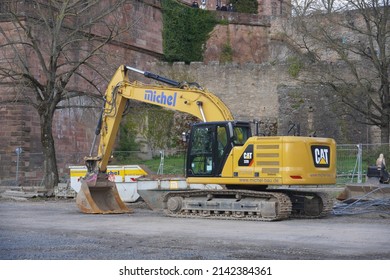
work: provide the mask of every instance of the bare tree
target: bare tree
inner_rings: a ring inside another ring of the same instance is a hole
[[[311,12],[313,11],[313,5],[315,1],[316,0],[292,0],[292,4],[293,10],[294,15],[299,16],[303,16],[307,15]]]
[[[292,0],[291,4],[294,15],[301,16],[309,15],[315,13],[332,13],[345,9],[346,4],[346,0]]]
[[[0,29],[0,84],[3,92],[8,91],[7,98],[4,94],[0,105],[11,104],[27,104],[35,108],[39,116],[41,132],[41,141],[44,157],[44,181],[46,189],[50,191],[58,184],[59,178],[58,174],[54,141],[52,130],[53,117],[56,110],[71,105],[73,99],[84,96],[102,98],[97,84],[107,79],[96,64],[104,57],[103,50],[107,44],[119,38],[129,31],[132,25],[124,15],[122,8],[126,0],[81,0],[43,1],[35,0],[31,1],[8,1],[7,11],[2,11],[1,15],[3,19]]]
[[[306,59],[306,66],[311,67],[311,74],[302,80],[307,83],[325,84],[335,91],[342,102],[353,111],[356,120],[360,119],[363,123],[380,127],[382,143],[389,143],[390,113],[390,94],[389,90],[390,58],[389,54],[390,40],[390,13],[389,0],[349,0],[347,1],[332,1],[333,8],[337,3],[338,12],[329,13],[329,9],[324,9],[321,14],[296,14],[288,24],[293,27],[286,31],[286,40],[301,57]]]

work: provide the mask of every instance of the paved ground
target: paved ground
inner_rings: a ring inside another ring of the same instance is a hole
[[[21,202],[0,200],[0,259],[66,259],[135,259],[144,260],[161,259],[208,260],[219,259],[226,260],[249,259],[287,260],[296,259],[354,259],[390,259],[390,219],[389,215],[331,216],[323,219],[309,220],[291,220],[275,222],[260,222],[170,218],[147,209],[143,203],[134,203],[134,213],[129,215],[91,215],[79,213],[74,200],[62,200],[54,201],[32,200]]]

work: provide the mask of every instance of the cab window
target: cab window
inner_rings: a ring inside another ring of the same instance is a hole
[[[250,135],[249,130],[251,128],[244,126],[235,126],[233,130],[234,141],[233,139],[234,145],[240,146],[245,144]]]
[[[213,127],[196,127],[193,133],[193,137],[191,145],[192,147],[191,151],[189,155],[190,166],[190,170],[191,174],[196,175],[211,175],[213,168],[213,146],[215,135]]]

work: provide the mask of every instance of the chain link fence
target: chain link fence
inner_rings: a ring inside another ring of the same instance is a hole
[[[368,166],[374,166],[380,153],[384,154],[385,158],[389,158],[390,154],[389,152],[390,148],[389,144],[337,144],[337,184],[354,183],[360,183],[365,181]],[[27,153],[23,151],[15,151],[12,153],[0,153],[0,186],[43,186],[43,163],[44,158],[42,153]],[[180,176],[184,176],[185,153],[184,149],[179,151],[160,151],[160,155],[151,159],[146,159],[149,155],[136,151],[114,151],[110,165],[127,165],[140,164],[148,167],[152,173],[169,174],[174,174]],[[70,166],[84,166],[84,158],[87,154],[79,152],[77,153],[61,153],[57,154],[58,168],[61,182],[68,182],[70,178]]]

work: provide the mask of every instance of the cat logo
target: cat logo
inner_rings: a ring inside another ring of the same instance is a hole
[[[254,153],[248,152],[250,153],[245,153],[243,154],[243,158],[246,159],[251,160],[252,158],[252,154]]]
[[[241,156],[238,163],[239,166],[252,166],[254,162],[253,151],[254,153],[253,145],[251,144],[249,145],[248,145],[244,152]]]
[[[316,145],[311,147],[312,154],[315,167],[324,168],[328,168],[330,165],[330,147],[328,146],[318,146]]]

